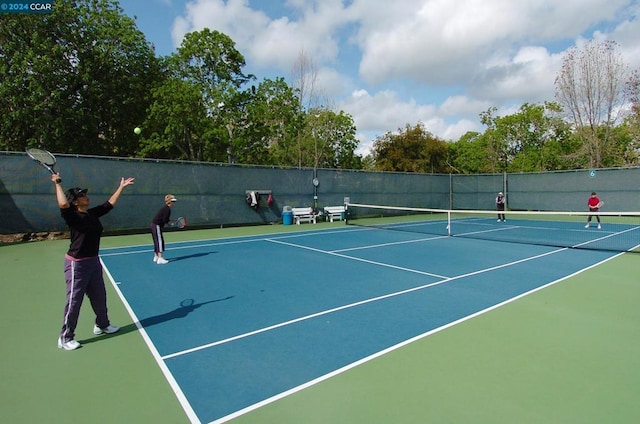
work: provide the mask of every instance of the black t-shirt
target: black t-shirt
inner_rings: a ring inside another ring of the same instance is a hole
[[[99,251],[101,234],[104,230],[99,218],[107,213],[114,207],[107,201],[101,205],[88,209],[87,212],[80,212],[72,207],[61,209],[61,215],[70,229],[71,244],[67,253],[72,257],[80,259],[80,258],[97,257]]]
[[[152,224],[157,225],[163,226],[167,224],[170,220],[171,212],[171,208],[167,205],[166,204],[157,212],[152,221]]]

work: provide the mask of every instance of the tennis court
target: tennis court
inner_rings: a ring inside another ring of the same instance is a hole
[[[518,243],[325,223],[296,227],[277,226],[168,233],[167,266],[156,266],[146,235],[105,237],[101,256],[113,285],[110,300],[112,321],[124,325],[120,334],[99,338],[90,336],[91,311],[85,306],[80,323],[88,329],[79,352],[59,352],[54,345],[64,286],[58,261],[66,247],[66,240],[0,247],[0,254],[16,269],[28,269],[30,256],[45,254],[43,269],[31,269],[29,276],[11,271],[12,279],[38,284],[3,285],[5,323],[16,323],[18,317],[46,316],[46,333],[36,319],[19,320],[35,338],[19,345],[30,353],[21,355],[4,345],[3,351],[18,364],[39,357],[28,374],[71,375],[73,407],[90,415],[93,422],[133,421],[142,422],[380,422],[603,422],[635,422],[640,412],[634,401],[639,392],[640,351],[637,274],[639,255],[599,249],[577,249],[528,243]],[[3,408],[15,422],[30,422],[44,412],[26,409],[29,397],[6,387],[7,398],[21,406],[22,413],[16,413],[8,402]],[[53,393],[46,405],[55,413],[69,397]],[[97,392],[120,403],[109,408],[91,396]],[[12,388],[26,374],[5,369]],[[52,381],[40,391],[59,393],[61,383]],[[609,230],[610,238],[635,231],[627,227]],[[6,311],[17,307],[9,298],[22,299],[18,314]],[[96,379],[105,384],[104,391],[94,388]]]

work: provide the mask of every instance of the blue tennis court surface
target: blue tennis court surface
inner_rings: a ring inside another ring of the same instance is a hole
[[[165,255],[170,261],[167,265],[154,265],[151,246],[102,250],[101,256],[105,265],[192,422],[224,422],[237,415],[326,378],[401,345],[558,280],[614,256],[616,252],[559,248],[354,227],[336,229],[170,244]]]

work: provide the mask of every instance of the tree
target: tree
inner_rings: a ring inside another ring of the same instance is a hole
[[[446,173],[450,169],[447,163],[447,143],[425,130],[424,124],[420,123],[413,127],[408,124],[403,131],[399,129],[397,134],[387,133],[383,136],[376,139],[373,146],[376,170],[387,171],[433,173]]]
[[[481,120],[488,128],[481,138],[485,138],[489,158],[494,163],[486,170],[492,172],[532,172],[559,169],[566,169],[566,164],[573,163],[575,144],[571,142],[569,126],[559,116],[560,108],[557,104],[548,102],[543,105],[534,105],[526,103],[521,106],[517,113],[501,117],[493,115],[496,109],[492,108],[481,114]]]
[[[625,164],[630,165],[640,165],[640,71],[634,70],[625,88],[625,92],[630,102],[630,109],[623,126],[626,134],[628,142],[624,150],[623,155],[625,159]]]
[[[574,168],[583,166],[582,157],[578,154],[580,143],[572,134],[569,125],[559,116],[560,106],[554,103],[548,102],[541,105],[523,104],[516,113],[504,116],[495,116],[496,108],[491,108],[480,114],[481,122],[488,127],[484,133],[469,132],[458,141],[449,145],[449,162],[451,169],[457,173],[531,172]]]
[[[486,154],[487,148],[484,137],[478,132],[467,132],[456,142],[448,144],[448,154],[449,158],[447,164],[449,167],[449,173],[482,173],[489,172],[490,163]]]
[[[479,141],[485,146],[485,154],[487,158],[487,172],[495,173],[500,172],[507,172],[510,156],[509,142],[498,126],[498,117],[493,116],[498,109],[493,107],[480,114],[481,122],[488,128],[482,135]]]
[[[235,43],[227,36],[217,31],[204,30],[187,34],[177,52],[166,59],[165,66],[166,77],[159,88],[155,90],[147,125],[154,130],[155,137],[145,138],[145,155],[153,152],[162,156],[172,156],[171,151],[181,152],[178,158],[197,161],[228,161],[232,149],[231,143],[234,139],[234,132],[239,125],[246,120],[246,105],[252,95],[252,91],[242,87],[256,77],[242,73],[242,69],[245,65],[245,60],[241,53],[235,49]],[[175,91],[181,88],[186,90],[182,93]]]
[[[616,152],[611,147],[611,132],[617,122],[625,103],[624,86],[629,76],[629,71],[620,54],[616,52],[617,43],[608,40],[602,41],[588,41],[582,48],[574,47],[565,54],[562,67],[555,81],[556,97],[567,113],[576,133],[581,139],[591,167],[600,167],[607,163],[610,156]]]
[[[215,157],[216,153],[207,154],[206,150],[212,143],[207,142],[206,135],[211,133],[213,125],[207,115],[207,111],[199,87],[189,82],[174,78],[169,78],[163,84],[153,90],[153,102],[148,110],[147,117],[143,127],[145,128],[141,142],[140,155],[168,159],[201,160],[206,157]]]
[[[297,137],[304,125],[304,115],[299,106],[299,100],[295,90],[286,84],[284,78],[278,78],[274,80],[265,79],[258,86],[252,101],[247,104],[247,124],[244,129],[233,144],[236,159],[244,163],[296,166],[298,157],[297,148]]]
[[[57,152],[109,155],[132,155],[136,153],[138,140],[132,131],[143,119],[151,88],[158,78],[159,67],[152,49],[130,18],[124,16],[117,2],[109,0],[79,0],[72,2],[57,2],[52,14],[43,15],[3,15],[0,30],[0,72],[3,76],[0,88],[0,149],[22,150],[27,146],[42,146]]]
[[[313,109],[307,116],[307,137],[305,143],[305,164],[316,168],[329,168],[360,169],[362,165],[361,158],[355,154],[358,142],[355,136],[356,128],[351,116],[341,111],[337,114],[332,111],[324,109]]]
[[[299,52],[298,59],[294,62],[292,69],[292,84],[299,98],[300,107],[309,110],[320,108],[322,103],[327,101],[323,100],[318,88],[318,70],[316,64],[306,53],[304,49]]]

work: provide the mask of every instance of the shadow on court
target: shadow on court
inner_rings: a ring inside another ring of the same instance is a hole
[[[227,297],[198,303],[194,303],[193,299],[186,299],[181,302],[179,307],[171,311],[158,315],[146,318],[139,321],[140,326],[146,328],[165,322],[176,319],[180,319],[185,317],[195,310],[205,305],[224,301],[232,299],[235,296],[229,296]],[[83,344],[89,344],[104,339],[113,337],[131,332],[138,331],[138,326],[134,323],[120,327],[122,328],[116,333],[97,336],[90,339],[82,340],[78,341]]]
[[[200,253],[182,256],[175,257],[166,259],[170,262],[175,262],[183,260],[187,260],[190,259],[203,257],[208,255],[210,254],[217,253],[219,252],[207,252],[203,253]]]

